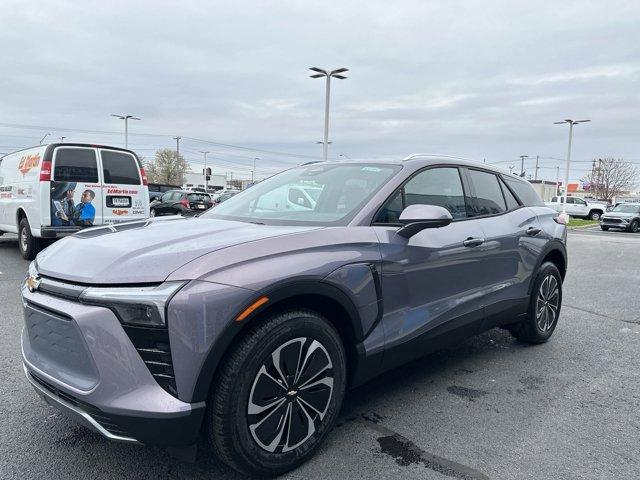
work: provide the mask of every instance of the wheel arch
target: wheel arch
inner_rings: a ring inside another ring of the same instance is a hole
[[[565,246],[561,242],[556,240],[557,241],[550,242],[541,254],[531,279],[529,290],[529,294],[531,294],[535,280],[535,274],[543,263],[550,262],[557,266],[563,281],[565,278],[568,264],[566,250]]]
[[[210,389],[221,366],[233,347],[256,322],[285,310],[296,309],[306,309],[314,311],[323,316],[335,327],[343,343],[347,359],[347,381],[350,382],[356,371],[359,359],[362,353],[358,346],[363,338],[362,326],[357,308],[346,293],[338,287],[319,280],[304,280],[275,286],[260,294],[270,299],[265,305],[257,309],[241,322],[232,321],[212,346],[199,373],[192,396],[191,402],[203,401],[207,399]]]

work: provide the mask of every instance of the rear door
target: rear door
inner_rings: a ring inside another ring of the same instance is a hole
[[[101,168],[103,177],[102,196],[103,222],[107,224],[111,224],[146,218],[148,214],[149,197],[147,188],[143,181],[141,169],[137,159],[131,152],[106,149],[99,149]]]
[[[53,166],[50,190],[50,225],[58,227],[71,226],[85,227],[103,224],[103,208],[102,185],[100,181],[96,149],[91,147],[71,146],[64,146],[55,149],[52,160]]]

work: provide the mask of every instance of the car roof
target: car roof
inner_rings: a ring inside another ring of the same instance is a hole
[[[383,165],[394,165],[409,166],[415,169],[438,164],[451,164],[463,166],[479,168],[491,171],[513,179],[526,182],[526,180],[505,170],[505,169],[494,165],[466,158],[456,156],[437,154],[426,154],[418,153],[409,155],[401,159],[386,159],[382,160],[366,159],[361,160],[357,159],[322,161],[315,161],[304,163],[304,165],[341,164],[339,165],[369,163]]]

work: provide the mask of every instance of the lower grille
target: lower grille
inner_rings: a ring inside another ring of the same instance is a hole
[[[97,421],[105,430],[115,435],[125,437],[130,437],[130,434],[119,425],[113,418],[96,407],[80,400],[73,396],[59,389],[37,375],[30,372],[29,374],[36,383],[55,396],[67,403],[84,411]]]
[[[622,222],[622,220],[617,218],[603,218],[603,223],[607,223],[618,224]]]
[[[162,388],[173,396],[177,397],[177,392],[170,348],[168,330],[160,328],[154,328],[136,327],[128,325],[123,325],[124,329],[152,375],[156,381]]]

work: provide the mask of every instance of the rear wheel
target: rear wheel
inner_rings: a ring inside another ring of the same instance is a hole
[[[637,233],[640,229],[640,222],[639,224],[638,220],[633,220],[630,225],[629,227],[629,231],[633,233]]]
[[[535,278],[528,309],[524,320],[509,329],[511,334],[518,339],[525,342],[535,344],[547,342],[555,330],[559,317],[562,299],[562,278],[556,266],[550,262],[545,262],[540,268]]]
[[[597,221],[599,220],[602,214],[600,211],[591,211],[589,214],[589,218],[592,220]]]
[[[346,382],[346,363],[344,350],[338,333],[328,321],[314,312],[302,310],[293,310],[274,316],[250,330],[233,349],[225,362],[210,394],[206,425],[209,439],[214,451],[225,463],[246,475],[271,476],[282,474],[298,466],[312,456],[336,421],[344,394]]]
[[[20,252],[23,258],[27,260],[33,260],[42,248],[42,240],[33,236],[30,229],[29,223],[26,217],[20,220],[18,230],[18,244]]]

